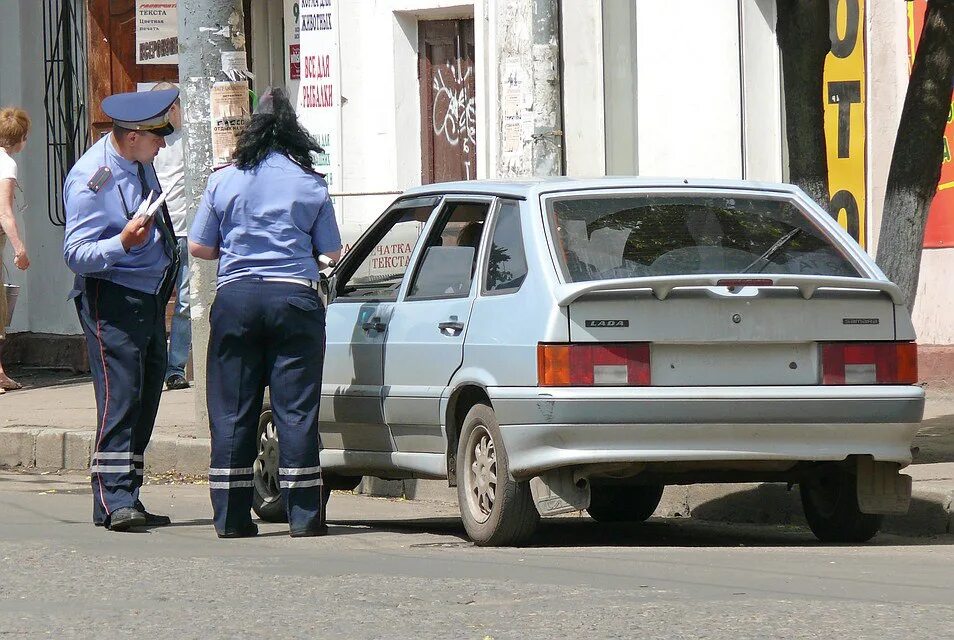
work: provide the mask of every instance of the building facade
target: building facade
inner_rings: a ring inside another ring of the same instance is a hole
[[[246,0],[246,42],[253,89],[283,83],[297,99],[300,117],[326,149],[320,169],[328,174],[345,240],[354,239],[401,190],[424,182],[523,175],[534,172],[523,154],[529,144],[552,141],[561,149],[562,171],[573,176],[620,175],[739,178],[783,182],[787,177],[783,97],[774,0],[562,0],[552,48],[540,43],[529,0]],[[0,7],[0,57],[6,64],[0,78],[0,104],[22,104],[34,115],[35,131],[20,162],[29,206],[25,224],[35,267],[14,277],[24,286],[12,331],[35,336],[71,336],[80,332],[66,297],[70,280],[60,257],[61,228],[44,211],[58,168],[46,158],[59,133],[49,122],[49,70],[57,58],[44,53],[44,8],[71,3],[87,26],[87,90],[73,119],[87,128],[89,139],[102,127],[97,101],[109,91],[132,90],[141,82],[177,79],[174,65],[138,65],[135,58],[134,0],[13,0]],[[919,3],[837,0],[832,53],[825,68],[825,110],[833,209],[841,224],[871,253],[876,250],[888,170],[909,74],[909,40]],[[948,284],[954,277],[954,249],[942,232],[923,253],[920,293],[914,315],[924,353],[949,353],[954,346],[954,301]],[[560,101],[548,103],[540,77],[558,78]],[[932,221],[954,217],[954,204],[932,210]]]

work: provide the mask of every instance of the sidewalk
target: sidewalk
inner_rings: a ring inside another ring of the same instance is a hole
[[[0,396],[0,466],[60,470],[87,470],[95,433],[95,401],[89,377],[66,378],[57,373],[16,372],[25,389]],[[936,535],[954,532],[954,396],[929,392],[924,422],[914,444],[920,449],[914,463],[904,471],[914,479],[914,498],[908,516],[886,518],[884,530],[905,535]],[[779,484],[700,484],[668,487],[656,515],[733,522],[788,524],[804,524],[798,492]],[[209,461],[209,438],[200,436],[194,421],[194,392],[190,390],[164,391],[154,433],[146,458],[147,472],[155,474],[175,472],[186,475],[205,475]],[[384,481],[366,478],[360,489],[362,493],[436,501],[456,502],[456,489],[450,488],[442,481]]]

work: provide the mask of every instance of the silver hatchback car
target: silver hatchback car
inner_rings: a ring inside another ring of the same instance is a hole
[[[924,392],[918,385],[915,332],[899,291],[835,221],[794,186],[736,181],[674,181],[627,178],[580,180],[562,179],[519,182],[480,181],[438,184],[412,189],[392,204],[352,247],[328,281],[327,336],[320,421],[326,488],[352,488],[363,477],[444,479],[457,488],[463,524],[476,544],[505,545],[527,541],[543,516],[585,509],[596,521],[640,521],[653,514],[666,484],[767,481],[798,483],[810,529],[824,541],[867,541],[878,531],[883,514],[907,511],[911,478],[898,472],[912,461],[911,443],[923,414]],[[277,441],[266,406],[261,422],[260,455],[255,464],[256,512],[265,519],[285,516],[277,481]]]

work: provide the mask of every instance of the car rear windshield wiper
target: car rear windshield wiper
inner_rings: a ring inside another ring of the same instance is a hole
[[[770,262],[772,258],[788,244],[792,240],[802,232],[802,229],[796,228],[785,235],[777,241],[758,258],[741,271],[741,273],[750,273],[756,266],[759,273]]]

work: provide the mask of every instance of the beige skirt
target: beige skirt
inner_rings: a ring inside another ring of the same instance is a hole
[[[0,286],[0,342],[5,339],[7,319],[7,302],[6,291],[4,287]],[[6,241],[6,236],[0,231],[0,285],[6,283],[6,277],[5,268],[2,259]]]

